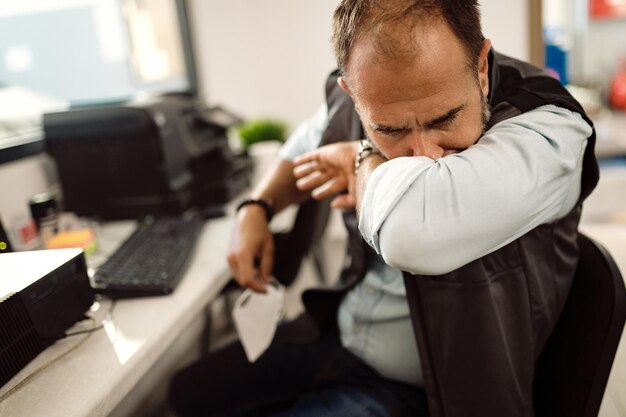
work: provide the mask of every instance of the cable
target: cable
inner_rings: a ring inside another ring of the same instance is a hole
[[[52,360],[45,364],[41,366],[30,374],[1,396],[0,397],[0,403],[2,402],[12,394],[18,390],[40,373],[69,354],[77,349],[85,343],[92,333],[90,331],[88,334],[72,347]],[[89,320],[90,318],[95,328],[95,321],[90,316]]]
[[[103,320],[102,320],[98,326],[95,326],[90,329],[77,331],[70,333],[66,333],[63,338],[68,337],[76,336],[81,334],[92,333],[96,331],[100,330],[104,328],[104,321],[112,321],[112,314],[116,304],[117,300],[112,299],[107,314]],[[91,317],[87,316],[86,319],[95,320]]]
[[[96,331],[100,330],[104,328],[104,324],[100,324],[100,325],[91,329],[78,331],[70,333],[66,333],[63,338],[75,336],[82,334],[92,333]]]
[[[116,304],[116,300],[111,300],[111,304],[106,316],[102,321],[100,325],[96,326],[96,322],[94,318],[90,316],[86,316],[85,319],[92,322],[92,328],[87,330],[78,331],[66,334],[64,337],[69,337],[82,334],[86,334],[86,336],[68,350],[38,368],[6,392],[0,396],[0,403],[1,403],[12,394],[17,391],[39,374],[77,349],[85,343],[94,332],[103,328],[104,326],[104,322],[112,317],[113,310]]]

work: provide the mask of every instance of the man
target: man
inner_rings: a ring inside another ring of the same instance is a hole
[[[172,384],[172,401],[180,415],[411,416],[533,416],[533,368],[565,302],[577,262],[576,234],[581,203],[597,183],[597,168],[593,154],[594,132],[584,112],[559,83],[533,67],[495,53],[482,34],[476,1],[418,0],[343,0],[335,13],[333,40],[339,68],[327,84],[327,107],[292,136],[282,151],[283,159],[270,172],[239,211],[229,259],[234,278],[243,286],[263,292],[272,268],[272,243],[267,221],[272,213],[311,195],[318,199],[333,197],[333,206],[343,208],[349,235],[349,263],[342,275],[340,290],[309,291],[302,295],[307,314],[281,328],[270,349],[255,364],[247,364],[239,343],[229,347],[180,372]]]

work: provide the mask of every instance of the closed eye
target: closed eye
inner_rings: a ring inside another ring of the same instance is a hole
[[[426,123],[426,127],[430,129],[439,128],[444,127],[454,121],[458,116],[460,112],[465,106],[461,105],[451,110],[446,114],[436,118],[430,122]]]
[[[380,126],[375,126],[374,129],[375,131],[386,135],[393,136],[400,136],[408,133],[411,130],[407,127],[400,127]]]

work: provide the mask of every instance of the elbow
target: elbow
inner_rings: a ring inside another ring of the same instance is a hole
[[[385,263],[394,268],[416,275],[441,275],[452,271],[461,266],[452,263],[453,259],[446,254],[447,249],[445,243],[446,239],[432,231],[423,230],[412,236],[407,235],[406,228],[393,231],[383,227],[379,233],[379,243],[380,253]]]

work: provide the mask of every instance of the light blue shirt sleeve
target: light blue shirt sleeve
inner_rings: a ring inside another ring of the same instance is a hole
[[[499,123],[483,135],[476,144],[461,152],[435,160],[424,157],[401,157],[383,163],[371,175],[364,194],[359,221],[359,228],[364,238],[383,258],[390,266],[415,274],[437,275],[449,272],[498,249],[538,226],[563,217],[575,206],[579,196],[583,153],[592,130],[579,114],[549,104]]]
[[[313,116],[298,126],[298,127],[291,135],[279,151],[279,156],[283,159],[293,160],[296,157],[305,153],[312,151],[318,147],[321,141],[323,133],[326,129],[328,125],[328,113],[326,104],[323,104]]]

